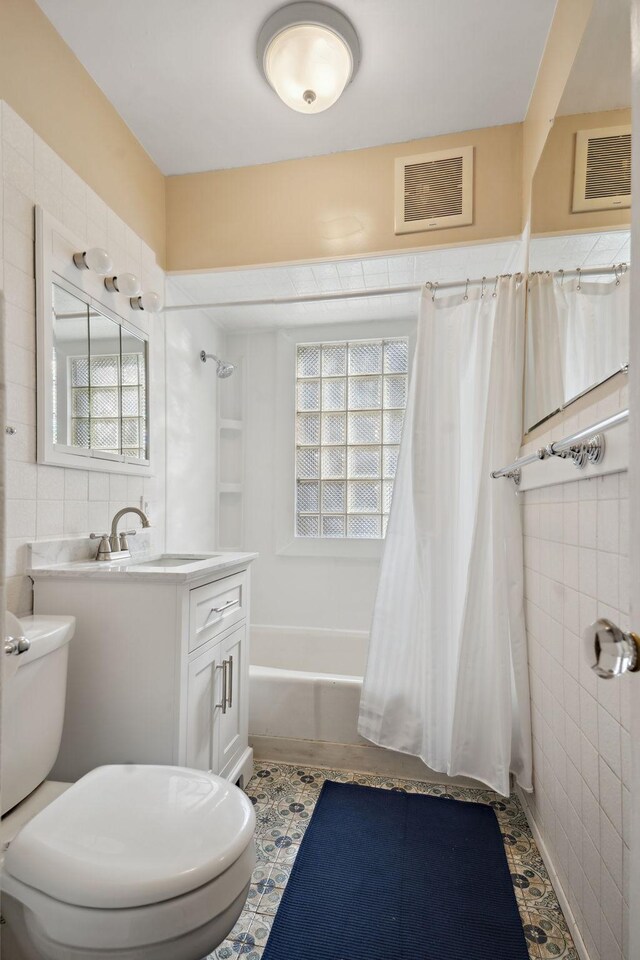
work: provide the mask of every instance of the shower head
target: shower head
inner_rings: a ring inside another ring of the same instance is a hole
[[[208,359],[212,359],[216,361],[216,373],[219,378],[223,379],[231,376],[235,369],[233,364],[222,360],[213,354],[207,354],[203,349],[200,353],[200,359],[204,364]]]

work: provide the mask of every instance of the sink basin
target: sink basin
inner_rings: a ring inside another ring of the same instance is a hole
[[[136,568],[136,569],[167,568],[173,568],[185,565],[191,565],[199,561],[208,560],[220,555],[218,554],[194,555],[178,555],[164,554],[157,558],[127,565],[129,569]]]

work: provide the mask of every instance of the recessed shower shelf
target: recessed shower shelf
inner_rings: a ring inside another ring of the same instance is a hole
[[[243,428],[243,421],[239,420],[229,419],[220,419],[219,426],[221,431],[240,432]]]
[[[243,485],[238,483],[219,483],[219,494],[239,494],[243,492]]]

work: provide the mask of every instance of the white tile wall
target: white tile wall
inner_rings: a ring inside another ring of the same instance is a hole
[[[6,438],[7,468],[7,601],[9,609],[18,614],[30,613],[32,605],[30,580],[25,576],[25,543],[31,539],[104,531],[112,514],[123,505],[138,505],[141,494],[148,502],[152,521],[161,520],[164,513],[162,485],[153,478],[145,480],[35,464],[36,385],[35,350],[34,203],[38,203],[73,230],[81,243],[105,246],[114,258],[117,269],[124,267],[141,277],[144,287],[163,291],[164,277],[151,251],[64,162],[50,149],[6,103],[0,102],[0,283],[6,299],[6,337],[7,420],[18,432]],[[161,523],[154,523],[161,546],[163,538]],[[153,379],[154,350],[152,330],[151,362]],[[155,444],[160,466],[164,457]]]
[[[168,277],[168,296],[174,304],[245,300],[353,291],[374,288],[384,289],[430,281],[439,283],[466,277],[493,277],[510,269],[521,241],[505,241],[421,252],[417,254],[401,254],[352,260],[235,270]],[[418,309],[418,292],[366,299],[337,300],[311,303],[265,305],[258,307],[215,308],[207,311],[223,328],[233,332],[255,329],[268,329],[339,322],[363,322],[414,319]]]
[[[628,506],[626,472],[528,491],[522,495],[525,539],[525,600],[531,687],[534,761],[534,794],[527,799],[528,812],[542,834],[586,946],[590,960],[631,960],[624,943],[625,915],[627,911],[630,777],[629,677],[614,681],[599,680],[586,664],[581,647],[582,630],[598,616],[606,616],[628,630],[629,595],[627,585],[628,543]]]

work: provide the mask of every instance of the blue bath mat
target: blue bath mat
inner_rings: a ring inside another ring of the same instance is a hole
[[[326,781],[290,874],[262,960],[515,960],[528,960],[528,953],[499,828],[493,809],[486,805]]]

